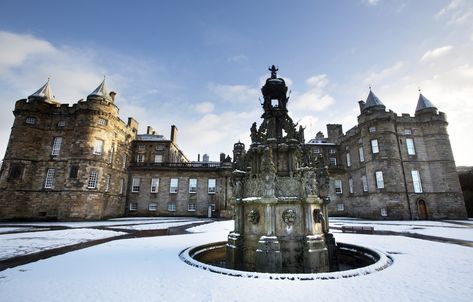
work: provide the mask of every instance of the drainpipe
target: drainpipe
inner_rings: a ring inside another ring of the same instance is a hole
[[[399,152],[401,165],[403,178],[405,191],[407,202],[409,213],[410,220],[413,220],[412,212],[411,207],[410,200],[408,192],[406,177],[405,172],[404,163],[402,155],[398,132],[397,119],[394,120],[395,129],[395,133],[398,150]]]

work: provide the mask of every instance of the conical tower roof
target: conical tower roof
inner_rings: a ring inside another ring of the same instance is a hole
[[[424,109],[431,108],[437,109],[427,98],[420,93],[416,108],[416,112],[417,112]]]
[[[365,104],[364,109],[366,109],[370,107],[381,106],[385,107],[385,106],[380,100],[372,91],[371,88]]]
[[[50,84],[50,78],[48,78],[48,81],[38,90],[27,98],[30,100],[31,99],[40,99],[47,102],[52,103],[57,103],[54,99],[54,97],[51,91]]]
[[[112,100],[109,94],[105,81],[105,76],[104,79],[100,85],[91,93],[89,94],[87,98],[95,98],[100,97],[98,98],[103,98],[109,101],[113,101]]]

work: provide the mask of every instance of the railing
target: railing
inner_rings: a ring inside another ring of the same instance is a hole
[[[141,167],[139,166],[148,167],[153,167],[174,168],[219,168],[223,166],[220,162],[216,162],[208,163],[210,162],[179,163],[167,162],[157,163],[151,162],[153,163],[139,162],[131,162],[131,165]]]

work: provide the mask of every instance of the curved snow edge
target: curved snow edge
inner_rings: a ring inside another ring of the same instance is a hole
[[[233,277],[256,278],[275,280],[306,281],[317,280],[328,280],[348,278],[365,275],[378,272],[392,265],[393,261],[389,256],[378,250],[359,246],[345,243],[337,242],[337,245],[344,250],[369,251],[371,252],[370,257],[379,257],[378,261],[370,265],[360,268],[334,272],[320,273],[302,273],[298,274],[288,273],[269,273],[251,272],[229,269],[215,266],[203,263],[191,258],[190,251],[200,247],[190,247],[180,252],[179,257],[180,259],[189,265],[211,272]],[[224,246],[228,242],[217,242],[214,243],[203,245],[202,248],[194,252],[194,256],[204,251],[214,249]]]

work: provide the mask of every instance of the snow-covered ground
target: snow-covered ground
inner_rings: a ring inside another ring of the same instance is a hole
[[[127,233],[113,231],[92,229],[69,229],[67,230],[62,230],[24,233],[6,234],[0,236],[0,261],[15,256],[21,256],[46,250],[94,240],[119,236]]]
[[[340,218],[330,218],[330,226],[335,227],[359,225],[360,226],[372,226],[377,231],[391,231],[403,233],[412,233],[447,238],[457,239],[471,241],[473,242],[473,225],[467,221],[451,221],[453,222],[443,221],[377,221],[359,220]]]
[[[107,227],[111,229],[116,228],[118,228],[122,230],[134,230],[138,231],[145,230],[156,230],[167,229],[173,227],[183,226],[191,224],[208,222],[208,220],[193,220],[189,221],[180,221],[160,223],[145,224],[131,225],[116,227]]]
[[[365,246],[388,254],[395,260],[391,266],[377,273],[345,279],[304,281],[275,280],[240,278],[211,273],[188,265],[181,261],[178,256],[181,251],[191,246],[226,240],[228,233],[233,227],[233,221],[223,221],[191,228],[192,234],[117,240],[9,269],[0,272],[0,301],[194,301],[384,301],[471,301],[473,294],[473,248],[452,244],[435,242],[399,236],[390,236],[335,233],[336,241]],[[418,227],[417,223],[405,222],[405,226]],[[425,226],[425,229],[437,229],[444,226]],[[460,228],[451,228],[453,236]]]

